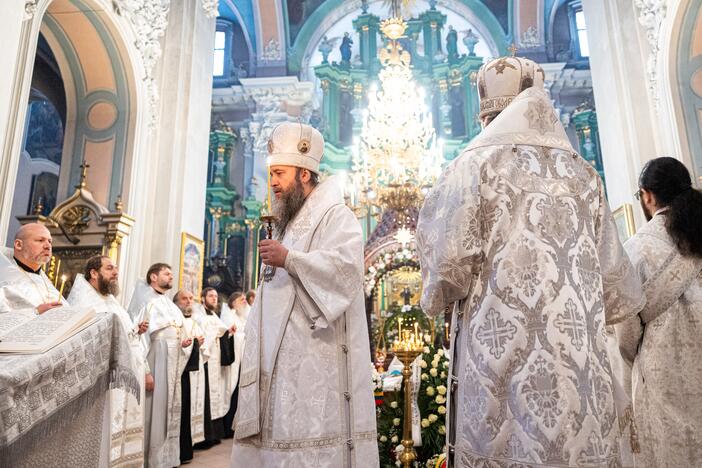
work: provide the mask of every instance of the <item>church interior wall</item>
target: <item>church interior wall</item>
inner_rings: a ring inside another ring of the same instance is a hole
[[[583,2],[583,7],[588,23],[588,34],[598,39],[590,42],[590,60],[595,102],[597,107],[608,200],[611,208],[615,209],[625,203],[634,204],[633,194],[638,186],[638,175],[646,160],[657,156],[656,131],[649,104],[645,64],[640,48],[640,38],[638,32],[638,19],[632,3],[626,0],[611,0],[603,2]],[[640,210],[633,210],[637,228],[646,223]]]
[[[45,0],[36,2],[19,2],[4,9],[0,24],[0,39],[10,52],[1,55],[7,70],[15,70],[0,77],[0,125],[8,130],[0,136],[2,152],[1,174],[7,175],[1,196],[0,243],[7,244],[12,238],[8,230],[20,159],[20,150],[38,35],[41,28],[57,57],[66,87],[66,142],[64,147],[65,169],[61,174],[62,196],[70,194],[77,179],[76,168],[85,156],[92,167],[88,171],[88,185],[104,205],[111,207],[120,195],[126,212],[137,220],[130,236],[122,243],[121,280],[124,290],[121,300],[128,301],[134,281],[143,276],[148,265],[157,260],[172,263],[177,278],[180,253],[180,233],[186,231],[202,239],[204,219],[203,214],[212,83],[212,49],[214,38],[214,21],[200,1],[171,2],[168,18],[159,17],[160,11],[168,11],[168,4],[136,12],[125,2],[101,0]],[[167,57],[156,74],[150,66],[162,49]],[[158,31],[165,29],[162,18],[171,24],[171,37],[158,41]],[[66,14],[69,9],[80,10],[74,15]],[[155,181],[164,178],[168,187]]]
[[[164,261],[172,266],[176,279],[179,271],[181,233],[186,232],[200,239],[204,238],[204,215],[208,144],[212,87],[212,74],[215,21],[204,14],[198,0],[185,0],[171,3],[166,31],[163,40],[163,53],[155,72],[159,95],[158,118],[150,136],[146,171],[138,183],[148,189],[140,190],[135,199],[143,216],[137,218],[137,224],[129,241],[130,245],[135,245],[136,252],[130,255],[135,261],[128,265],[128,278],[142,278],[149,265],[157,261]]]

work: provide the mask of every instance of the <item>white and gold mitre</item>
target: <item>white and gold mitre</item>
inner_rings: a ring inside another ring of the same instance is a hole
[[[324,140],[322,134],[314,128],[306,124],[289,122],[278,125],[272,132],[268,144],[268,166],[278,165],[293,166],[307,169],[318,174],[320,164],[324,151]]]
[[[543,88],[545,77],[543,69],[534,61],[520,57],[511,56],[494,59],[482,65],[477,76],[477,83],[480,100],[480,108],[479,117],[482,118],[502,111],[524,90],[533,87]]]

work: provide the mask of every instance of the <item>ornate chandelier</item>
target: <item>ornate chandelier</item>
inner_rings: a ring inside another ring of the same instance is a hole
[[[442,157],[433,126],[431,115],[426,105],[424,90],[415,83],[410,66],[411,56],[397,40],[404,35],[407,25],[401,16],[385,19],[381,24],[381,30],[389,40],[386,46],[379,55],[383,67],[379,74],[380,89],[371,88],[367,109],[364,113],[364,120],[354,169],[360,176],[361,191],[370,199],[379,201],[382,208],[392,209],[401,214],[413,206],[418,206],[423,197],[423,190],[432,184],[440,172]]]

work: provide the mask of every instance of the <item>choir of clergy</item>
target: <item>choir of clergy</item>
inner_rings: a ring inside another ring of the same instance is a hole
[[[448,166],[428,195],[419,215],[416,235],[423,281],[422,308],[431,315],[452,311],[446,450],[450,467],[497,466],[702,466],[702,339],[702,194],[694,189],[688,170],[674,158],[653,159],[642,171],[637,194],[649,222],[622,247],[607,203],[603,182],[593,168],[572,148],[544,86],[544,72],[535,62],[517,57],[503,57],[486,62],[477,75],[483,132]],[[275,195],[272,211],[276,220],[274,237],[258,243],[263,268],[256,292],[234,294],[222,305],[216,290],[205,287],[200,298],[183,289],[170,298],[174,275],[168,264],[155,262],[137,284],[127,310],[119,304],[117,267],[108,256],[94,256],[75,279],[67,302],[42,270],[53,254],[50,230],[38,223],[24,225],[15,236],[13,248],[0,251],[0,313],[33,316],[67,304],[109,314],[129,339],[134,373],[142,384],[141,396],[111,389],[105,417],[111,466],[174,467],[193,459],[193,447],[210,447],[233,435],[231,467],[373,467],[379,464],[363,281],[363,237],[358,220],[346,205],[336,178],[319,179],[325,141],[315,128],[286,121],[274,129],[268,142],[270,186]]]

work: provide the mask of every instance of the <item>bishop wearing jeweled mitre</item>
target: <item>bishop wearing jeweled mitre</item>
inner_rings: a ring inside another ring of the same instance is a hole
[[[452,330],[451,390],[449,394],[448,438],[450,466],[578,466],[605,467],[620,466],[620,430],[613,378],[604,327],[634,316],[644,305],[640,284],[621,245],[606,199],[603,182],[594,168],[574,151],[544,88],[544,72],[534,61],[516,57],[503,57],[484,63],[477,76],[483,132],[447,167],[426,200],[419,216],[417,235],[424,289],[421,304],[427,313],[437,315],[454,302]]]
[[[363,243],[360,225],[351,210],[345,206],[340,186],[334,177],[319,183],[318,174],[324,147],[323,137],[315,128],[299,123],[284,123],[274,129],[268,144],[271,187],[275,193],[276,239],[260,242],[260,253],[265,269],[246,327],[246,340],[241,367],[238,407],[234,422],[235,438],[231,460],[232,467],[378,467],[375,413],[369,365],[369,344],[363,295]]]

